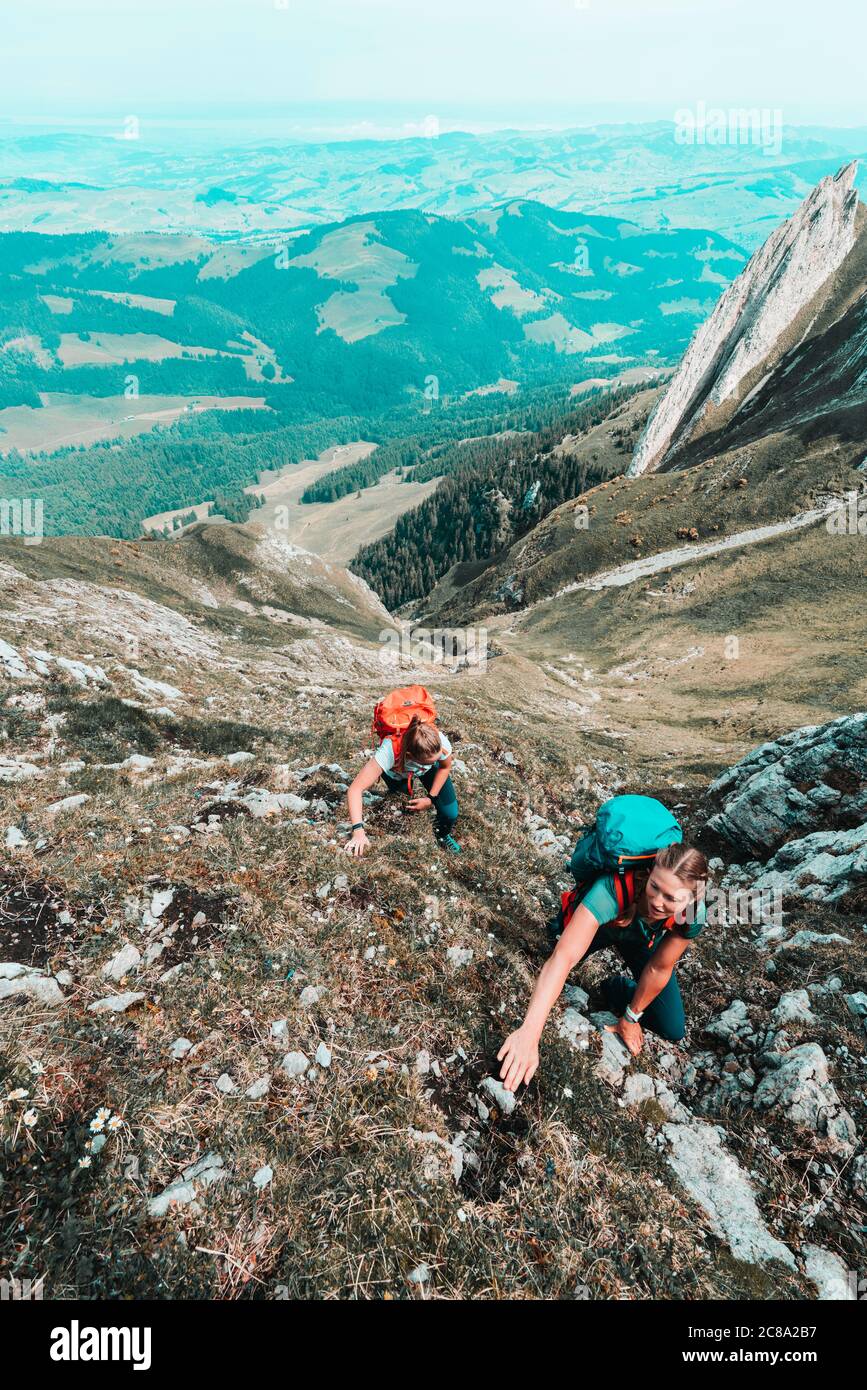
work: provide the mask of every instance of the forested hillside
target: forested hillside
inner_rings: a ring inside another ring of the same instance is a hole
[[[400,517],[392,533],[359,551],[351,567],[379,593],[390,610],[427,594],[454,564],[485,560],[533,528],[549,511],[595,484],[624,470],[648,406],[621,424],[617,423],[627,403],[649,393],[624,389],[597,397],[532,432],[474,441],[471,446],[453,446],[442,453],[436,464],[446,476],[436,492],[418,507]],[[611,420],[613,447],[582,450],[556,448],[564,437],[587,437],[602,420]]]
[[[237,500],[259,475],[356,438],[380,445],[368,458],[310,488],[304,501],[335,500],[399,468],[419,482],[452,471],[460,439],[541,427],[562,410],[572,385],[673,363],[745,258],[737,246],[714,233],[689,230],[648,231],[614,218],[559,212],[525,200],[469,217],[436,217],[412,211],[357,218],[286,238],[282,245],[220,243],[193,236],[0,234],[0,492],[41,496],[47,533],[78,531],[134,537],[144,517],[197,504],[221,494]]]

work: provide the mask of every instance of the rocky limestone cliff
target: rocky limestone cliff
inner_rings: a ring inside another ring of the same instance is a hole
[[[694,434],[712,410],[733,399],[747,380],[775,351],[792,348],[791,327],[854,248],[858,200],[853,184],[857,166],[854,161],[820,182],[794,215],[774,232],[721,297],[711,317],[698,329],[669,387],[647,424],[627,473],[634,477],[655,469]],[[802,341],[812,325],[808,318],[794,342]]]

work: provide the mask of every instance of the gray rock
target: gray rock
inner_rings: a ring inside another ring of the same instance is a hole
[[[860,991],[856,993],[845,995],[844,998],[846,1004],[853,1016],[862,1020],[867,1018],[867,993]]]
[[[257,1079],[246,1089],[245,1094],[250,1100],[257,1100],[262,1098],[269,1093],[271,1082],[271,1078],[270,1074],[266,1074]]]
[[[271,1166],[266,1164],[259,1169],[254,1175],[252,1180],[254,1185],[257,1189],[262,1190],[271,1184],[273,1177],[273,1170]]]
[[[605,1032],[601,1034],[602,1048],[602,1055],[594,1069],[595,1073],[601,1079],[616,1088],[622,1084],[625,1068],[631,1064],[631,1054],[620,1038],[612,1032]]]
[[[430,1053],[423,1048],[417,1055],[415,1063],[415,1070],[417,1075],[427,1075],[431,1069],[431,1060]]]
[[[408,1275],[408,1281],[418,1285],[423,1285],[429,1282],[431,1274],[429,1266],[425,1263],[421,1263]]]
[[[824,943],[834,943],[851,944],[851,939],[835,932],[825,933],[804,929],[799,931],[777,948],[774,954],[778,955],[788,950],[802,948]]]
[[[133,943],[127,943],[103,966],[102,975],[116,982],[120,981],[123,977],[138,966],[141,961],[141,953]]]
[[[458,1144],[449,1142],[433,1131],[426,1132],[410,1129],[409,1135],[414,1142],[442,1150],[448,1162],[451,1175],[455,1182],[459,1182],[463,1173],[466,1155],[464,1149]],[[431,1182],[441,1176],[440,1167],[434,1154],[430,1154],[422,1164],[422,1176]]]
[[[801,1250],[804,1261],[804,1274],[817,1288],[819,1301],[853,1301],[857,1299],[856,1283],[842,1259],[837,1255],[816,1245],[804,1245]]]
[[[9,850],[13,850],[25,848],[28,842],[20,830],[16,826],[11,826],[6,830],[5,839],[5,848]]]
[[[86,794],[79,794],[69,796],[47,806],[45,810],[45,815],[53,817],[61,814],[65,814],[78,809],[83,805],[90,800],[90,796]]]
[[[559,1035],[573,1045],[583,1050],[587,1050],[589,1037],[594,1031],[593,1025],[577,1008],[569,1007],[564,1012],[558,1024]]]
[[[456,945],[447,948],[446,953],[446,957],[449,962],[457,968],[464,968],[473,960],[473,950]]]
[[[0,1000],[22,995],[44,1006],[55,1007],[63,1003],[64,997],[57,981],[40,969],[13,962],[1,962],[0,967]]]
[[[183,1171],[182,1177],[165,1188],[162,1193],[150,1199],[147,1205],[149,1217],[156,1218],[164,1216],[172,1206],[188,1205],[194,1202],[200,1190],[225,1178],[226,1172],[222,1157],[215,1153],[208,1153],[201,1159]]]
[[[116,1012],[122,1012],[145,999],[145,994],[141,992],[127,992],[106,997],[89,1005],[88,1010],[95,1013]]]
[[[517,1101],[515,1093],[507,1090],[500,1079],[491,1076],[484,1078],[480,1084],[480,1089],[486,1091],[503,1114],[508,1115],[514,1111]]]
[[[818,1043],[805,1043],[784,1054],[778,1054],[778,1064],[764,1075],[755,1090],[753,1103],[758,1110],[779,1107],[797,1127],[813,1131],[826,1138],[832,1151],[847,1157],[853,1152],[857,1136],[854,1120],[843,1107],[835,1088],[829,1078],[827,1058]]]
[[[810,998],[806,989],[798,989],[783,994],[771,1015],[772,1022],[775,1027],[781,1027],[790,1024],[815,1024],[816,1020],[810,1008]]]
[[[303,1052],[299,1051],[288,1052],[283,1058],[281,1065],[286,1074],[292,1077],[297,1078],[303,1076],[309,1068],[310,1064],[309,1060]]]
[[[748,1013],[747,1006],[744,1001],[736,999],[719,1015],[712,1019],[706,1026],[704,1032],[710,1036],[718,1038],[728,1044],[742,1040],[752,1033],[752,1027]]]
[[[655,1098],[655,1090],[653,1078],[645,1073],[633,1073],[626,1078],[623,1089],[623,1099],[627,1105],[636,1105]]]
[[[731,1154],[723,1147],[721,1130],[714,1126],[694,1119],[686,1123],[667,1122],[662,1128],[667,1158],[682,1185],[704,1211],[715,1234],[726,1242],[737,1259],[752,1263],[764,1264],[777,1260],[794,1270],[797,1264],[791,1250],[770,1232],[761,1216],[750,1181]]]
[[[309,1008],[318,1003],[323,992],[321,988],[310,985],[303,989],[299,997],[299,1002],[302,1008]]]
[[[867,877],[867,821],[860,826],[850,830],[816,832],[805,837],[792,840],[782,846],[754,881],[753,888],[759,895],[773,891],[786,897],[798,897],[811,901],[832,902],[848,893],[858,881]]]
[[[317,1048],[314,1059],[318,1066],[324,1069],[330,1068],[332,1059],[332,1054],[330,1049],[324,1042],[320,1042]]]
[[[236,1084],[229,1074],[224,1072],[219,1077],[216,1082],[217,1089],[223,1094],[230,1095],[236,1092],[238,1088]]]
[[[751,858],[765,859],[780,850],[796,831],[800,835],[867,822],[867,713],[844,716],[821,726],[809,726],[797,729],[752,751],[713,783],[708,793],[722,804],[708,822],[709,828],[735,846],[746,850]],[[824,791],[840,792],[837,798],[826,797]]]
[[[191,1048],[193,1045],[191,1041],[184,1037],[178,1037],[171,1045],[169,1051],[171,1057],[175,1060],[181,1060]]]
[[[603,1010],[595,1012],[590,1015],[590,1021],[598,1031],[603,1032],[606,1028],[615,1026],[619,1020],[613,1012]]]
[[[589,994],[579,986],[567,984],[564,988],[563,994],[568,1003],[579,1010],[584,1011],[589,1002]]]

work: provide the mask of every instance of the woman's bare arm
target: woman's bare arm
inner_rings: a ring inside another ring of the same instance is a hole
[[[668,935],[653,953],[641,973],[630,1006],[635,1013],[643,1013],[668,984],[677,962],[692,943],[689,939],[679,936]],[[637,1055],[643,1047],[643,1031],[640,1024],[629,1019],[624,1014],[615,1025],[609,1027],[608,1031],[616,1032],[626,1044],[632,1054]]]
[[[538,1047],[542,1032],[551,1010],[562,990],[569,973],[585,955],[600,925],[584,905],[576,909],[555,948],[538,977],[523,1024],[507,1038],[497,1056],[503,1063],[500,1074],[507,1090],[514,1091],[522,1081],[529,1083],[538,1067],[539,1058]]]
[[[363,793],[371,788],[381,776],[382,769],[375,758],[371,758],[356,776],[348,789],[347,796],[350,822],[354,825],[363,819]],[[356,856],[362,854],[369,842],[363,827],[354,830],[346,846],[346,851]]]

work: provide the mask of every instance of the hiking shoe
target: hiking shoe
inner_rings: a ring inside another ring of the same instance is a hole
[[[451,852],[456,854],[460,853],[460,847],[457,841],[450,835],[436,835],[435,839],[439,846]]]

